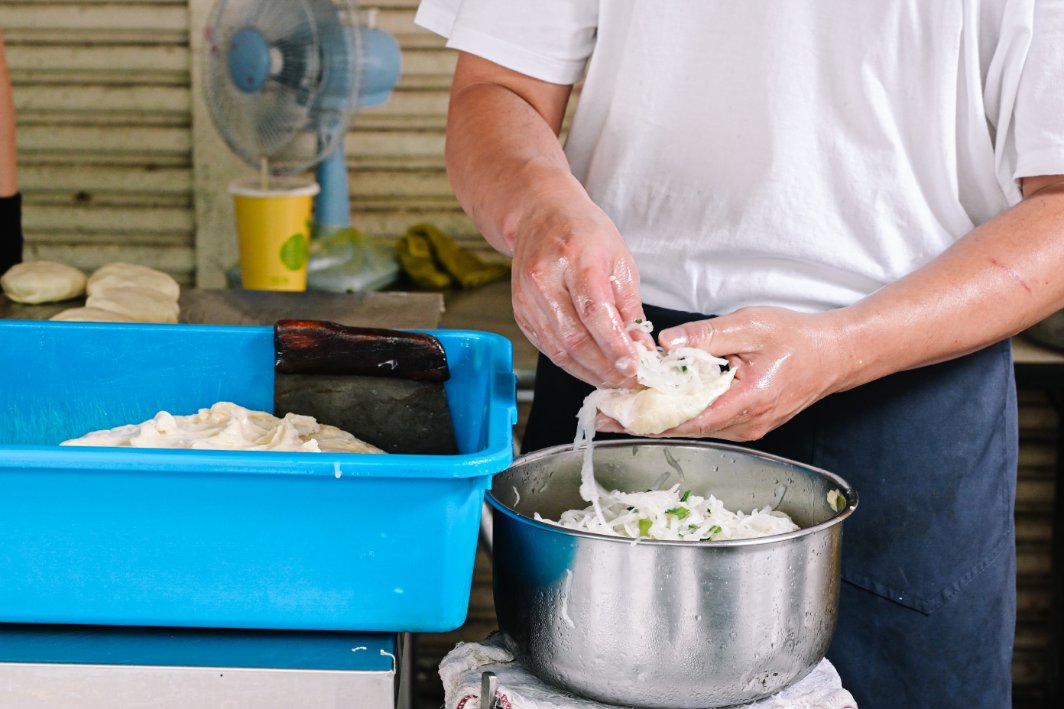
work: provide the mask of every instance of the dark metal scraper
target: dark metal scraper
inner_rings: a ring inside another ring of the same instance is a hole
[[[351,327],[325,321],[303,320],[280,320],[274,326],[275,354],[275,414],[281,416],[290,412],[313,416],[321,422],[336,426],[390,453],[453,454],[457,452],[453,426],[443,384],[449,377],[446,355],[438,339],[428,334],[380,328]]]

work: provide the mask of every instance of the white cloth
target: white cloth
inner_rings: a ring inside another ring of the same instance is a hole
[[[778,305],[811,312],[850,304],[925,264],[969,231],[1019,200],[1018,177],[1064,173],[1064,0],[955,0],[948,2],[816,0],[422,0],[416,22],[449,38],[448,45],[546,81],[569,85],[587,74],[565,148],[574,173],[619,227],[640,267],[644,302],[694,312],[725,313],[747,305]]]
[[[443,658],[439,670],[445,692],[445,709],[481,709],[480,696],[482,674],[487,671],[495,672],[498,682],[496,693],[499,709],[617,709],[613,706],[579,698],[543,683],[519,664],[504,646],[499,635],[495,634],[481,643],[460,643]],[[838,673],[828,660],[824,659],[808,676],[775,695],[734,709],[856,709],[856,703],[851,694],[842,687]]]

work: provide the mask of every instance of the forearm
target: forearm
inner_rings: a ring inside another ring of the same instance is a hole
[[[538,209],[588,199],[581,185],[572,175],[557,135],[570,87],[552,86],[534,87],[529,91],[463,74],[460,65],[450,103],[447,132],[446,161],[449,177],[458,200],[489,242],[502,253],[512,256],[514,236],[519,224]],[[543,88],[546,94],[535,94]]]
[[[1046,186],[1006,212],[972,231],[939,257],[907,277],[885,287],[851,307],[839,310],[829,316],[836,320],[841,378],[835,389],[842,391],[897,371],[914,368],[964,355],[1007,338],[1064,307],[1064,182]]]
[[[609,217],[594,204],[571,170],[558,138],[572,86],[537,80],[470,54],[459,55],[449,107],[446,155],[449,176],[458,199],[490,243],[499,251],[513,257],[511,285],[515,321],[531,343],[569,373],[597,386],[628,386],[633,384],[637,354],[626,323],[645,317],[639,298],[638,271],[624,241]]]

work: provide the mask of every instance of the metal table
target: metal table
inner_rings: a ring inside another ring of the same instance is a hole
[[[400,671],[402,644],[395,634],[305,632],[3,624],[0,628],[0,706],[24,709],[147,707],[159,709],[194,707],[225,707],[233,709],[313,708],[388,709],[410,705],[399,685]]]

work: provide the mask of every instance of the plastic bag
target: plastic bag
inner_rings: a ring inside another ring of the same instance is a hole
[[[379,290],[393,283],[399,277],[400,267],[397,252],[393,245],[371,238],[352,228],[345,228],[311,239],[307,278],[308,289],[344,293],[371,291]]]

